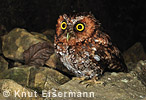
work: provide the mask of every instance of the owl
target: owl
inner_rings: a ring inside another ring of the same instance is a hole
[[[58,18],[56,28],[56,32],[54,44],[56,54],[60,57],[61,62],[63,62],[64,66],[76,76],[79,77],[84,77],[84,79],[89,80],[97,80],[102,76],[105,71],[121,71],[126,72],[127,68],[122,57],[120,52],[118,48],[113,44],[109,35],[101,31],[101,26],[98,20],[96,20],[94,16],[90,13],[82,12],[84,13],[79,13],[71,15],[67,15],[67,14],[62,15]]]

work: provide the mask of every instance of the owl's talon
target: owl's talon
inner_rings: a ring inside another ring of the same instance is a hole
[[[98,81],[94,78],[89,80],[83,80],[79,82],[82,84],[87,84],[86,87],[91,86],[95,84],[101,84],[105,86],[105,83],[102,81]]]
[[[82,81],[86,79],[85,77],[73,77],[72,80],[78,80]]]

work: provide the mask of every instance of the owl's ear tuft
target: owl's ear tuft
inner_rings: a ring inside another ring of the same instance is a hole
[[[63,18],[66,19],[68,18],[67,14],[63,14]]]

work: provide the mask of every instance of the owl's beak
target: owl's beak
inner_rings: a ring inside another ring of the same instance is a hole
[[[70,38],[70,35],[68,31],[66,38],[67,38],[67,42]]]

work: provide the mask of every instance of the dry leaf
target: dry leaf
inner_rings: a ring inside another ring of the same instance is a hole
[[[43,66],[45,63],[54,52],[54,48],[53,45],[47,42],[42,42],[44,43],[39,42],[39,43],[32,45],[28,50],[24,51],[23,55],[25,62],[25,64],[30,65]]]

